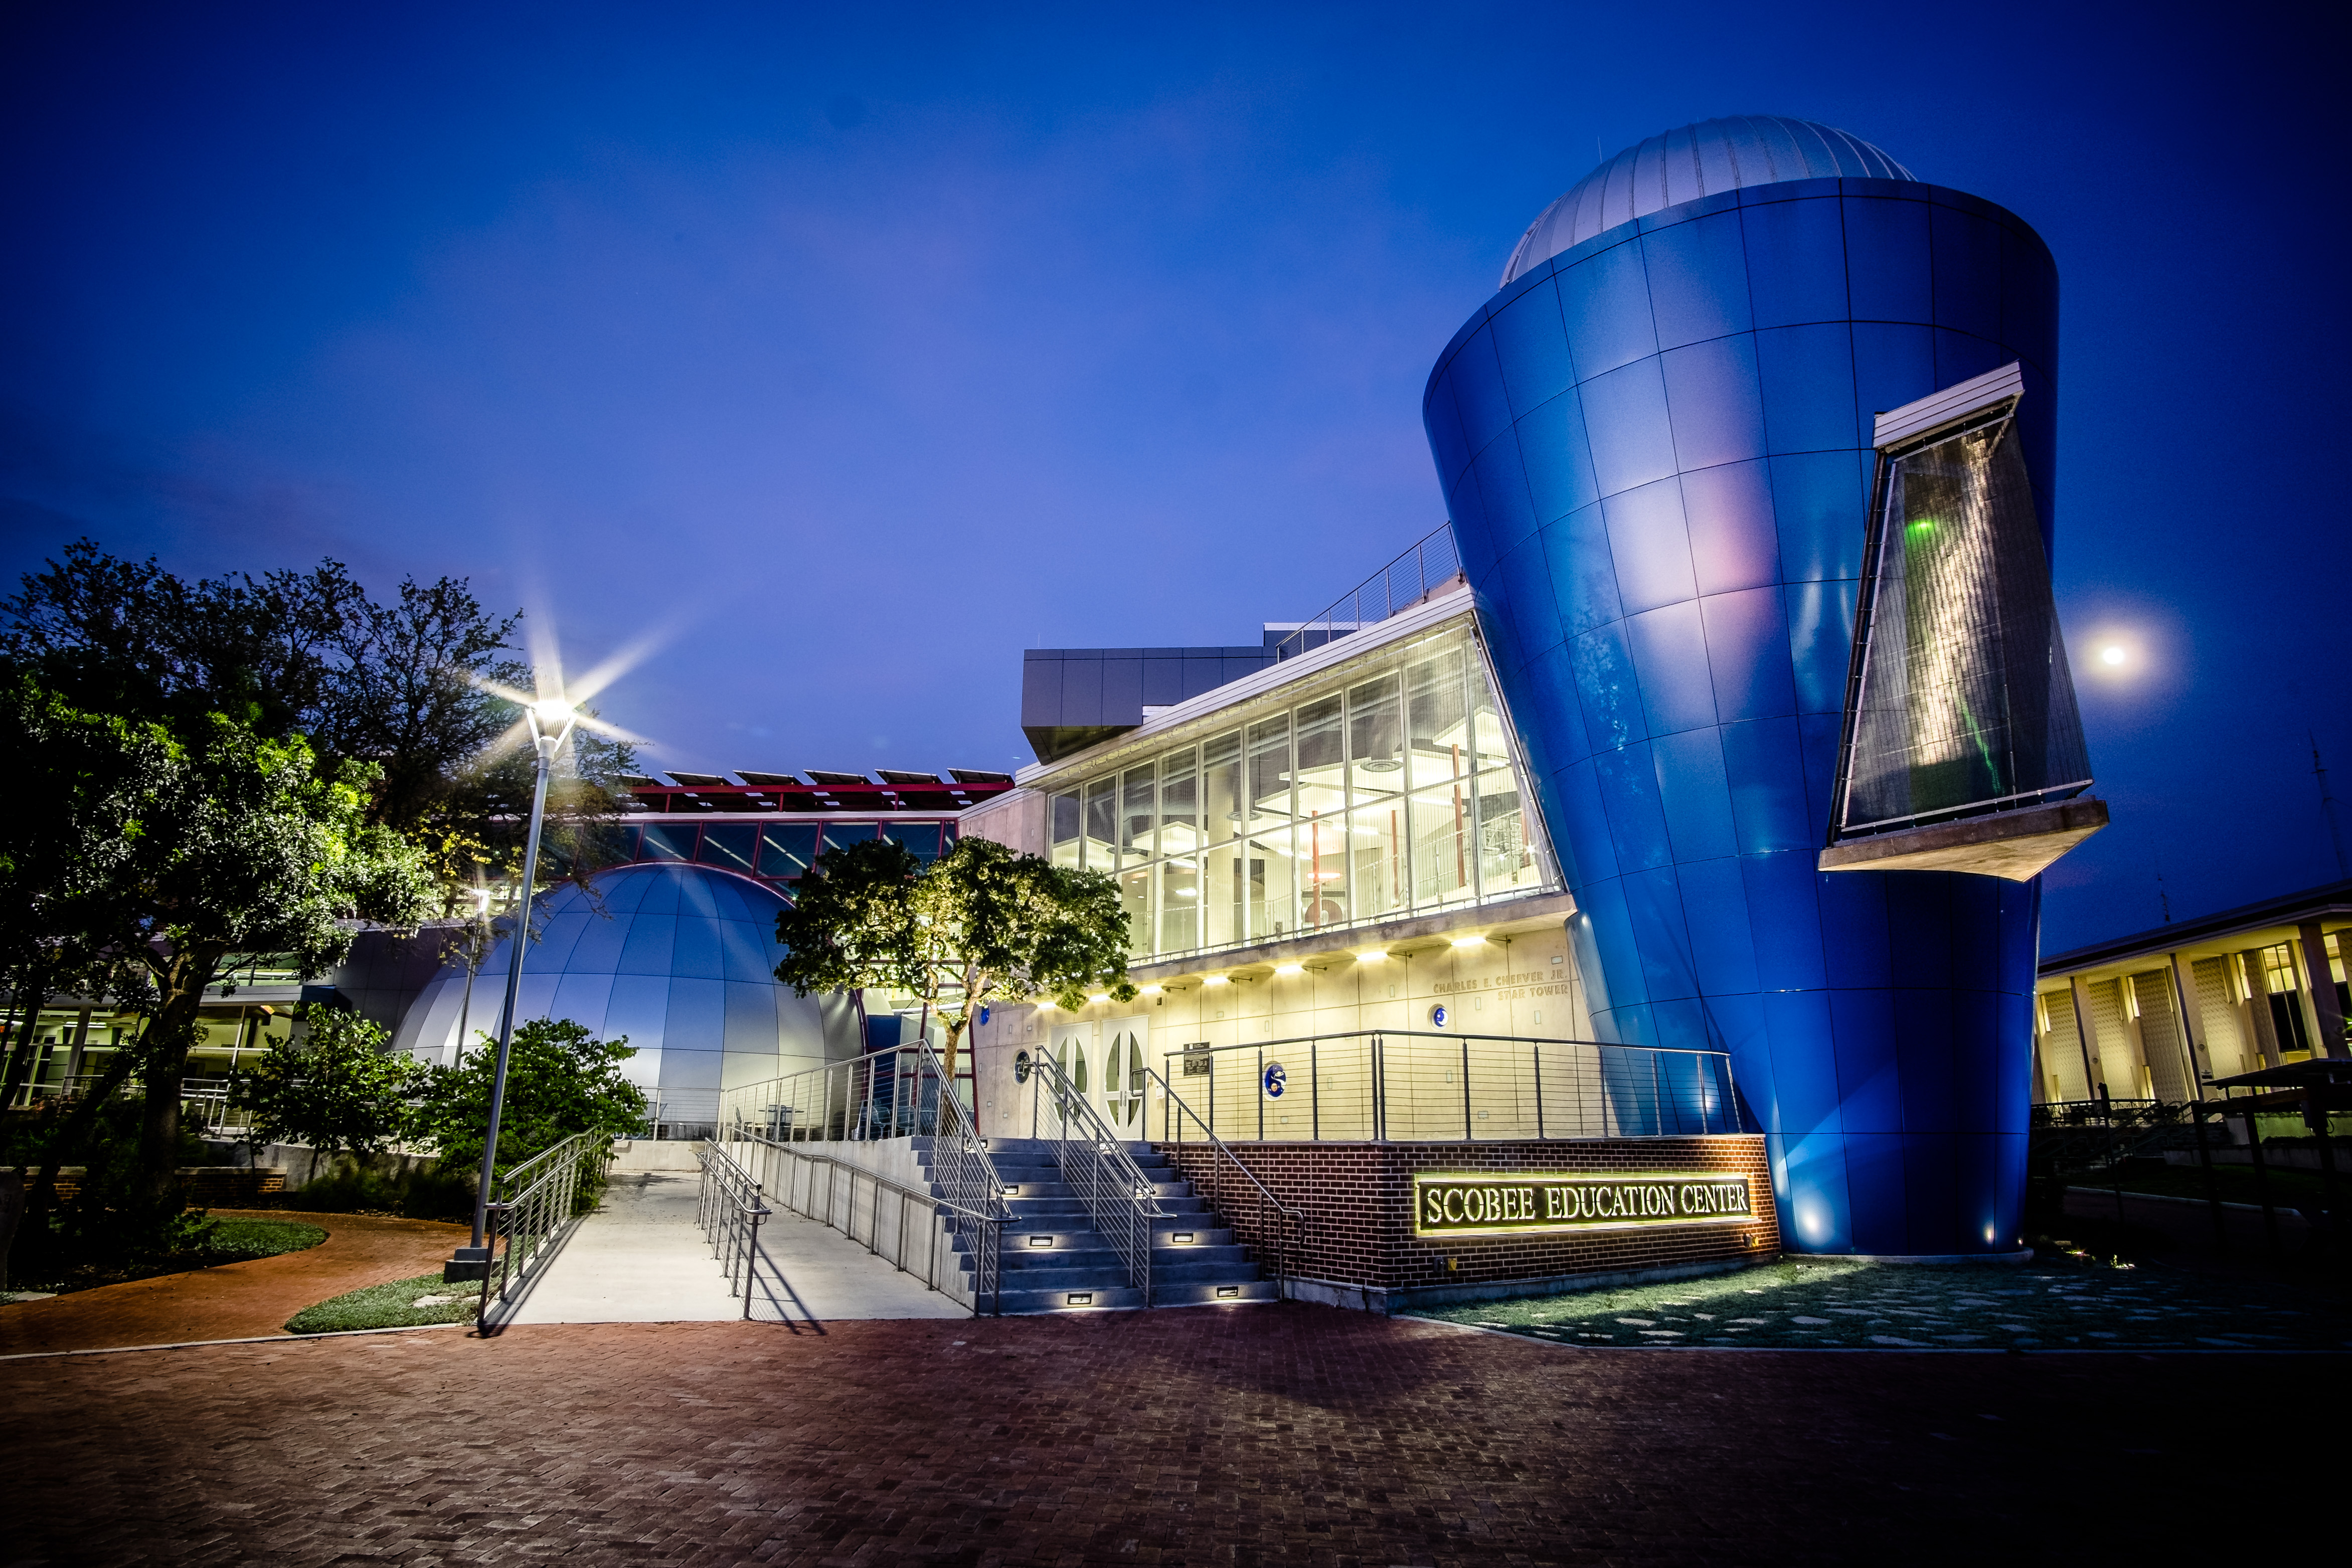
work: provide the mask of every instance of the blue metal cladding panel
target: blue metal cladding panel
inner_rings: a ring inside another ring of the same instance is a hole
[[[1980,200],[1921,183],[1811,181],[1673,207],[1593,237],[1517,281],[1459,333],[1431,380],[1425,422],[1513,722],[1522,729],[1578,913],[1569,929],[1604,1040],[1729,1050],[1744,1112],[1765,1128],[1789,1244],[1800,1251],[1946,1255],[2015,1249],[2021,1201],[2040,887],[1948,873],[1818,873],[1838,739],[1873,461],[1872,415],[2014,359],[2025,367],[2020,434],[2047,532],[2054,492],[2056,272],[2046,248],[2023,223]],[[1704,1087],[1629,1081],[1610,1090],[1628,1120],[1665,1126],[1703,1108]]]

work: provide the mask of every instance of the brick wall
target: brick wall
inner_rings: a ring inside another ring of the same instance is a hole
[[[232,1207],[264,1195],[286,1191],[286,1174],[283,1169],[268,1167],[196,1166],[177,1169],[186,1201],[192,1207],[219,1206]],[[85,1166],[62,1166],[58,1173],[55,1188],[58,1201],[70,1201],[79,1195],[86,1174]],[[37,1167],[24,1167],[24,1174],[28,1188],[37,1177]]]
[[[1410,1291],[1589,1272],[1613,1272],[1776,1256],[1780,1243],[1762,1137],[1731,1136],[1450,1145],[1244,1143],[1229,1145],[1242,1164],[1282,1202],[1307,1213],[1303,1243],[1293,1243],[1290,1274],[1386,1291]],[[1600,1175],[1619,1171],[1736,1172],[1748,1177],[1755,1218],[1740,1224],[1659,1225],[1584,1233],[1421,1239],[1413,1234],[1412,1180],[1416,1173],[1542,1173]],[[1275,1235],[1256,1189],[1203,1144],[1155,1144],[1270,1268]]]

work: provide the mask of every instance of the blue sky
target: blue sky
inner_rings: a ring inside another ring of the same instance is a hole
[[[0,571],[10,580],[81,533],[194,574],[345,559],[367,582],[466,572],[490,601],[549,610],[575,667],[651,630],[667,643],[602,699],[608,716],[655,738],[656,768],[1013,767],[1023,647],[1247,642],[1258,622],[1308,615],[1444,518],[1418,412],[1423,377],[1532,216],[1607,152],[1711,114],[1769,111],[1826,120],[1879,143],[1922,177],[1999,201],[2036,225],[2058,255],[2064,287],[2058,579],[2112,828],[2051,873],[2046,948],[2157,923],[2158,868],[2180,915],[2336,877],[2310,765],[2313,732],[2352,796],[2352,685],[2343,640],[2352,557],[2342,486],[2345,221],[2324,113],[2343,42],[2305,12],[2250,22],[2183,7],[1973,6],[1966,20],[1868,6],[1187,8],[1139,18],[1097,8],[724,6],[126,7],[16,6],[0,30],[0,144],[11,239],[0,253]],[[2137,649],[2128,679],[2099,679],[2085,649],[2116,630]]]

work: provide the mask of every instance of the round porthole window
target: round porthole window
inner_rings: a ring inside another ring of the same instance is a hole
[[[1029,1052],[1024,1050],[1016,1052],[1013,1061],[1013,1071],[1016,1082],[1027,1082],[1033,1069],[1032,1060]]]
[[[1433,1028],[1444,1029],[1447,1026],[1449,1016],[1448,1009],[1443,1003],[1433,1006],[1429,1011],[1429,1019]]]

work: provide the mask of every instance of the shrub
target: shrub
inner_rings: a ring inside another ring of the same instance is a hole
[[[404,1138],[413,1119],[409,1101],[424,1088],[427,1069],[408,1055],[387,1053],[385,1030],[358,1015],[319,1004],[306,1009],[307,1039],[299,1044],[276,1041],[256,1065],[232,1073],[229,1096],[252,1113],[252,1143],[295,1142],[326,1153],[374,1153]]]
[[[622,1076],[621,1064],[635,1053],[624,1038],[602,1042],[576,1020],[537,1020],[522,1023],[513,1033],[497,1164],[507,1170],[578,1134],[599,1131],[619,1134],[641,1124],[648,1103],[643,1091]],[[436,1141],[443,1171],[478,1170],[487,1127],[495,1061],[494,1049],[473,1051],[457,1068],[436,1068],[415,1123],[419,1131]]]

